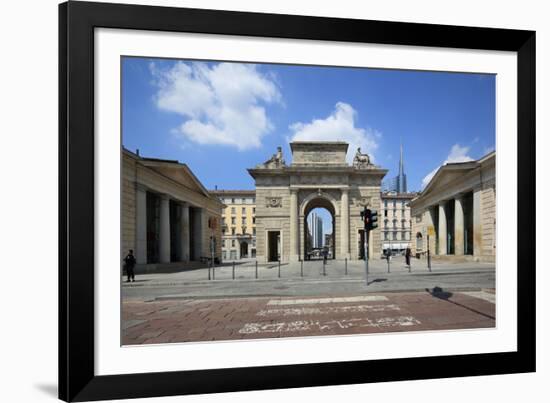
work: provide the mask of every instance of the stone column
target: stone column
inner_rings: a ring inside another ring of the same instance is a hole
[[[299,261],[298,248],[298,241],[299,237],[298,232],[298,189],[290,189],[290,252],[289,261]]]
[[[169,199],[169,195],[160,195],[160,218],[159,241],[159,257],[160,263],[170,263],[170,218]]]
[[[454,240],[455,238],[454,247],[454,251],[455,255],[464,255],[464,218],[462,198],[458,197],[454,200],[455,205],[454,214]]]
[[[138,184],[137,186],[136,203],[136,248],[135,253],[137,264],[147,264],[147,195],[146,188]]]
[[[193,230],[194,244],[194,250],[195,260],[199,261],[203,254],[203,208],[194,208],[194,226]]]
[[[181,209],[181,221],[180,225],[181,231],[181,261],[189,261],[190,247],[190,231],[189,224],[190,226],[189,215],[189,207],[188,203],[182,203],[180,207]]]
[[[341,200],[341,210],[340,214],[341,226],[341,259],[350,258],[349,249],[349,198],[348,189],[342,189]]]
[[[441,202],[439,205],[439,216],[438,229],[439,255],[447,255],[447,224],[445,208],[445,202]]]
[[[478,256],[482,255],[482,234],[481,211],[481,188],[474,190],[473,195],[473,252],[474,256]]]

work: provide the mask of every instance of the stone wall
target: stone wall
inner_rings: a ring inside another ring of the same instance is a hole
[[[121,199],[121,255],[123,258],[127,254],[129,249],[136,250],[136,176],[136,160],[128,158],[123,158],[122,164]]]

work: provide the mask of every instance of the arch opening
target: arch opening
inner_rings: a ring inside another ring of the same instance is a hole
[[[335,215],[335,209],[333,203],[327,199],[320,196],[308,201],[304,209],[303,220],[304,218],[303,251],[303,260],[325,259],[335,259],[336,257],[335,232],[336,234]]]

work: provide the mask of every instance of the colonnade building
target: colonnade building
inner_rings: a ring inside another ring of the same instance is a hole
[[[188,166],[177,161],[142,157],[125,149],[122,151],[121,240],[121,257],[125,256],[132,248],[137,261],[136,272],[159,271],[169,269],[183,269],[204,263],[209,259],[221,260],[221,215],[223,204],[207,191]]]
[[[494,262],[496,246],[496,194],[495,167],[496,153],[492,152],[476,161],[446,164],[438,170],[421,194],[410,202],[413,219],[414,249],[420,256],[425,256],[429,245],[431,255],[441,259],[458,260],[471,259],[475,261],[487,261]]]

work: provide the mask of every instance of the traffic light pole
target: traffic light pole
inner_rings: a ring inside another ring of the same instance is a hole
[[[369,284],[368,280],[369,270],[369,250],[368,235],[368,231],[366,232],[365,241],[365,260],[366,280],[366,286],[370,285]]]

